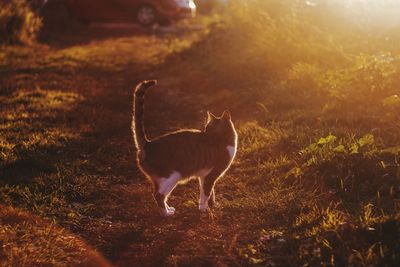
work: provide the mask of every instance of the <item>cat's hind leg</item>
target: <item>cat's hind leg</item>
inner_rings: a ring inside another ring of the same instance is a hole
[[[155,179],[156,186],[155,188],[154,197],[160,210],[161,215],[166,216],[170,216],[174,214],[175,212],[175,208],[171,207],[167,204],[167,201],[168,197],[177,184],[178,182],[182,177],[180,173],[175,171],[172,174],[165,178],[163,177]]]

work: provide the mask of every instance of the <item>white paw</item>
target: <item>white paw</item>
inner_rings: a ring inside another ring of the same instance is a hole
[[[173,207],[167,206],[167,210],[173,213],[175,212],[175,208]]]
[[[175,211],[176,210],[168,209],[162,209],[160,212],[162,216],[167,217],[174,215]]]
[[[166,217],[174,215],[175,211],[175,208],[173,207],[166,206],[166,208],[165,209],[161,209],[160,212],[162,216]]]
[[[209,204],[199,204],[199,210],[202,212],[207,212],[209,208],[208,205]]]

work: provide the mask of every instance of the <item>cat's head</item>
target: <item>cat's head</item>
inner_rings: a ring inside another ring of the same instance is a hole
[[[210,112],[208,110],[207,115],[207,120],[205,128],[205,132],[209,133],[225,135],[223,134],[229,134],[233,132],[235,132],[234,125],[233,125],[229,111],[224,111],[222,115],[220,117],[216,116]]]

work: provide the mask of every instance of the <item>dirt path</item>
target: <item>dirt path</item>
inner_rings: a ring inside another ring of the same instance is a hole
[[[197,32],[187,31],[172,34],[140,32],[136,29],[116,26],[104,28],[98,26],[82,30],[70,36],[53,37],[52,46],[42,46],[35,48],[8,48],[2,54],[3,62],[0,67],[2,96],[12,95],[21,90],[30,91],[39,89],[44,96],[54,91],[76,95],[79,100],[72,107],[58,112],[50,122],[44,116],[41,127],[48,129],[62,129],[71,135],[54,152],[46,146],[40,147],[44,153],[36,154],[27,149],[28,157],[42,157],[45,163],[54,167],[45,176],[47,180],[61,174],[72,187],[61,194],[69,211],[44,212],[39,208],[32,211],[47,216],[55,216],[58,222],[84,238],[117,266],[161,266],[165,265],[198,266],[238,266],[235,247],[243,234],[247,239],[258,233],[259,228],[248,232],[239,207],[231,207],[229,212],[224,211],[224,206],[232,200],[231,194],[243,198],[240,185],[235,184],[236,177],[229,173],[216,189],[221,191],[217,198],[221,205],[209,214],[200,214],[197,209],[198,187],[196,181],[177,188],[169,200],[177,209],[176,217],[165,219],[158,215],[152,198],[150,185],[138,171],[134,161],[134,152],[130,130],[131,90],[136,83],[143,79],[159,79],[159,86],[151,90],[146,97],[146,112],[145,117],[146,129],[150,137],[182,127],[201,128],[207,108],[220,112],[226,108],[224,104],[216,106],[205,101],[211,89],[218,94],[219,88],[211,88],[213,82],[193,67],[193,63],[179,57],[179,52],[198,38]],[[33,180],[44,174],[39,166]],[[37,128],[28,126],[30,133],[37,133]],[[18,170],[9,167],[18,174]]]

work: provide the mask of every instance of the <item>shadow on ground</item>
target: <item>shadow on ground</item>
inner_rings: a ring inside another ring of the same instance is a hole
[[[161,218],[155,211],[150,185],[139,172],[134,161],[135,155],[130,129],[131,113],[131,100],[133,87],[141,80],[155,78],[159,80],[159,86],[151,90],[146,97],[145,112],[146,129],[150,137],[183,127],[202,128],[208,106],[202,102],[205,92],[198,91],[202,84],[193,87],[187,80],[179,63],[180,52],[171,48],[171,40],[130,25],[95,25],[81,27],[61,35],[47,36],[47,47],[38,47],[37,50],[11,50],[13,57],[26,57],[29,62],[29,67],[13,58],[8,59],[11,65],[0,66],[1,71],[8,75],[0,80],[1,94],[5,102],[24,91],[40,90],[44,102],[31,107],[35,99],[27,97],[27,104],[9,103],[9,107],[2,109],[2,121],[9,123],[4,140],[11,144],[6,153],[11,156],[0,165],[4,178],[1,183],[13,188],[13,193],[0,201],[28,209],[34,213],[57,219],[58,223],[84,238],[118,266],[159,266],[177,261],[197,264],[212,263],[215,259],[188,257],[195,251],[201,251],[196,255],[205,255],[209,249],[227,251],[227,258],[231,257],[223,234],[234,230],[223,226],[228,222],[218,211],[213,215],[200,214],[197,209],[197,187],[195,182],[184,188],[178,188],[176,195],[171,197],[171,202],[177,206],[178,217],[169,219]],[[54,198],[61,199],[59,203],[46,204],[45,200],[37,199],[38,205],[32,206],[31,199],[22,197],[27,191],[39,198],[49,184]],[[59,101],[47,96],[55,90],[61,94],[74,94],[80,100],[68,109],[62,108],[69,103],[60,101],[55,107],[53,101]],[[17,134],[21,125],[7,118],[20,112],[37,114],[22,124],[23,131]],[[185,243],[201,239],[198,247],[187,248]],[[182,77],[171,74],[176,68],[181,68]],[[172,33],[188,39],[192,38],[179,31]],[[26,187],[23,192],[18,189],[22,182]],[[116,51],[118,46],[122,43],[124,51]],[[51,136],[51,129],[60,130]],[[24,148],[16,151],[22,142]],[[177,256],[182,250],[186,256]],[[166,58],[172,52],[175,56]]]

